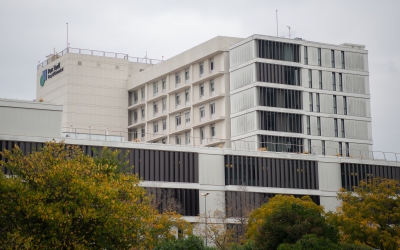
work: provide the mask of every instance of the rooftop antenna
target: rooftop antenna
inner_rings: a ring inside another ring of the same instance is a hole
[[[67,49],[69,47],[68,36],[68,23],[66,23],[67,29]]]
[[[287,26],[289,30],[289,38],[291,38],[291,34],[290,33],[291,27],[289,26]]]
[[[277,9],[276,11],[276,23],[277,31],[277,35],[276,35],[278,38],[278,13],[277,15],[278,11]]]

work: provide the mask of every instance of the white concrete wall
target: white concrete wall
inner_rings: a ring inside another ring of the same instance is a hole
[[[0,99],[0,134],[8,135],[31,136],[61,138],[61,132],[62,106],[49,103],[24,101],[18,100]]]

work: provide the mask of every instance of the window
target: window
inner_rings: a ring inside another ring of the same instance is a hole
[[[320,94],[318,93],[316,93],[316,106],[317,112],[320,112]]]
[[[318,71],[319,75],[319,89],[323,89],[322,80],[322,71]]]
[[[335,54],[334,50],[331,50],[331,64],[332,68],[335,68]]]
[[[308,139],[308,153],[310,153],[311,155],[312,152],[311,139]]]
[[[166,89],[166,80],[164,79],[162,79],[162,89],[164,93]]]
[[[347,100],[346,96],[343,96],[343,101],[344,115],[347,115]]]
[[[163,98],[162,101],[162,111],[165,111],[166,109],[166,98]]]
[[[211,96],[214,92],[215,90],[214,80],[211,80],[210,83],[210,90]]]
[[[337,143],[339,144],[339,156],[342,156],[343,155],[342,148],[342,142]]]
[[[144,119],[145,117],[145,109],[143,106],[141,109],[141,118]]]
[[[179,113],[178,116],[177,114],[175,118],[176,122],[176,126],[182,125],[181,124],[181,117]]]
[[[319,117],[317,117],[317,132],[318,136],[321,136],[321,118]]]
[[[185,142],[186,144],[190,144],[190,132],[186,132],[185,135]]]
[[[321,59],[321,48],[318,48],[318,66],[322,66]]]
[[[176,144],[179,145],[181,144],[181,137],[179,133],[177,136],[176,134]]]
[[[157,102],[154,102],[153,105],[153,109],[154,115],[158,113],[158,106]]]
[[[167,128],[167,124],[166,119],[163,119],[162,122],[162,126],[163,130],[166,130]]]
[[[138,100],[138,95],[137,91],[134,91],[133,94],[134,100],[134,104],[136,104]]]
[[[153,82],[153,88],[154,94],[155,96],[158,92],[158,84],[156,81],[154,84]]]
[[[334,127],[335,137],[338,137],[338,122],[336,118],[334,120]]]
[[[213,104],[210,104],[210,111],[211,115],[214,115],[216,111],[215,107],[215,103],[211,103]]]
[[[334,114],[337,114],[337,98],[335,94],[333,97],[333,108]]]
[[[310,116],[306,116],[307,126],[307,135],[311,135],[310,120]]]
[[[297,44],[287,43],[283,43],[279,41],[272,41],[255,39],[258,48],[257,51],[257,55],[259,58],[263,58],[277,60],[296,62],[300,62],[300,54],[301,46]]]
[[[200,77],[202,77],[204,73],[204,64],[202,61],[199,65],[199,69]]]
[[[339,91],[343,92],[343,84],[342,73],[339,73]]]
[[[327,154],[325,152],[325,141],[321,141],[322,146],[321,144],[322,150],[322,155],[323,155]]]
[[[312,112],[313,112],[313,93],[309,93],[309,111]]]
[[[304,46],[304,64],[308,65],[308,47],[306,46]]]
[[[334,72],[332,74],[332,83],[333,91],[336,91],[336,77],[334,76],[336,76]]]
[[[312,88],[312,71],[310,68],[308,71],[308,76],[309,88]]]
[[[341,51],[341,57],[342,69],[345,69],[345,56],[344,51]]]
[[[185,72],[185,80],[188,81],[190,79],[189,70],[190,69],[186,69]]]
[[[347,142],[345,143],[346,151],[346,157],[350,157],[350,152],[349,143]]]
[[[298,67],[287,66],[274,64],[264,63],[256,63],[257,73],[256,77],[257,81],[264,82],[275,83],[289,85],[300,86],[301,81],[300,80],[300,68]]]
[[[175,84],[177,85],[181,82],[180,77],[180,73],[176,73],[175,76]]]
[[[190,112],[186,112],[185,115],[185,121],[186,123],[190,123]]]
[[[180,95],[178,92],[175,97],[176,105],[177,108],[180,104]]]
[[[162,144],[166,144],[166,139],[164,139],[166,138],[162,139]]]
[[[341,128],[342,138],[345,138],[345,126],[344,119],[341,119]]]
[[[158,133],[158,122],[154,122],[153,125],[154,129],[154,133]]]
[[[210,71],[213,72],[214,68],[214,59],[212,59],[214,58],[210,59]]]
[[[205,110],[203,106],[201,109],[200,107],[200,117],[203,118],[205,117]]]
[[[202,127],[200,129],[200,137],[201,141],[205,139],[205,129],[206,128]]]
[[[211,138],[214,138],[215,136],[215,124],[211,124],[210,129],[211,127]]]
[[[144,138],[145,136],[145,127],[142,127],[141,130],[141,137]]]
[[[199,87],[200,98],[202,98],[204,95],[204,84],[200,84]]]
[[[138,139],[138,136],[137,129],[134,129],[133,132],[133,138],[134,140]]]
[[[141,88],[141,99],[144,100],[145,98],[145,88]]]
[[[137,114],[137,110],[134,110],[133,114],[134,122],[135,124],[137,121],[137,117],[138,119]]]
[[[190,100],[189,95],[189,89],[188,89],[186,90],[185,91],[185,101],[187,104]]]

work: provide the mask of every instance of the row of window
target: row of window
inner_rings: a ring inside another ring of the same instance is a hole
[[[265,87],[259,87],[259,100],[260,106],[275,107],[281,108],[296,109],[302,109],[302,91],[285,89],[281,89]]]
[[[260,135],[259,137],[260,145],[260,149],[269,151],[278,152],[303,153],[303,139],[301,138],[287,137],[280,136],[264,135]]]
[[[333,50],[331,50],[331,67],[334,68],[336,67],[335,55],[335,51]],[[308,47],[306,46],[304,46],[304,64],[308,65]],[[322,66],[322,52],[321,48],[318,48],[318,66]],[[342,69],[345,69],[345,56],[344,51],[341,51],[341,65]]]
[[[257,38],[256,42],[258,46],[258,58],[262,58],[287,61],[294,62],[300,62],[300,55],[299,57],[300,51],[300,45],[280,42],[273,41],[259,40]]]
[[[298,133],[302,133],[302,115],[298,114],[283,113],[266,111],[260,111],[260,130],[276,131],[285,132]]]
[[[342,142],[338,142],[338,146],[337,149],[338,149],[336,157],[337,156],[341,156],[350,157],[350,150],[349,143],[347,142],[344,143],[345,148],[343,148],[343,144]],[[322,155],[326,155],[326,143],[323,139],[321,142],[321,149]],[[312,146],[311,142],[311,139],[308,139],[308,151],[311,155],[313,152]]]
[[[225,158],[225,185],[240,185],[266,187],[291,188],[298,189],[318,189],[318,169],[317,162],[313,161],[297,160],[279,159],[259,157],[235,156],[226,155]]]
[[[283,84],[289,85],[300,86],[300,68],[288,66],[271,64],[263,63],[256,63],[257,75],[257,81],[264,82]]]
[[[313,97],[313,93],[309,93],[309,111],[312,112],[314,111],[314,104]],[[320,101],[320,94],[318,93],[316,93],[316,112],[320,112],[321,108]],[[333,113],[336,114],[337,114],[338,109],[337,106],[337,96],[335,95],[333,95]],[[347,97],[345,96],[343,96],[343,114],[346,115],[347,115]]]

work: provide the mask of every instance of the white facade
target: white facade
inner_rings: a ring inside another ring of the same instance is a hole
[[[372,151],[372,138],[368,62],[368,53],[362,45],[349,44],[335,45],[312,42],[299,39],[289,39],[258,35],[254,35],[230,47],[230,83],[232,147],[238,149],[283,151],[355,157],[369,157],[369,151]],[[291,84],[288,71],[293,69],[298,76]],[[296,58],[289,52],[291,48],[295,48]],[[279,53],[283,54],[282,58],[278,59]]]
[[[128,83],[129,99],[128,118],[128,127],[130,134],[129,140],[173,144],[230,147],[230,123],[226,118],[230,116],[229,79],[229,46],[241,40],[241,38],[217,37],[210,40],[129,78]]]
[[[335,45],[312,42],[299,39],[290,39],[254,35],[248,38],[216,37],[167,60],[155,65],[151,63],[140,63],[139,59],[133,60],[127,55],[107,57],[105,52],[88,51],[84,53],[70,48],[50,60],[46,66],[38,67],[37,82],[37,98],[64,105],[63,120],[63,131],[78,134],[113,135],[130,141],[254,150],[273,151],[285,151],[309,154],[330,155],[349,157],[371,157],[372,139],[368,65],[368,53],[362,45],[349,44]],[[63,71],[46,81],[43,87],[39,84],[43,69],[52,69],[56,65],[62,65]]]

